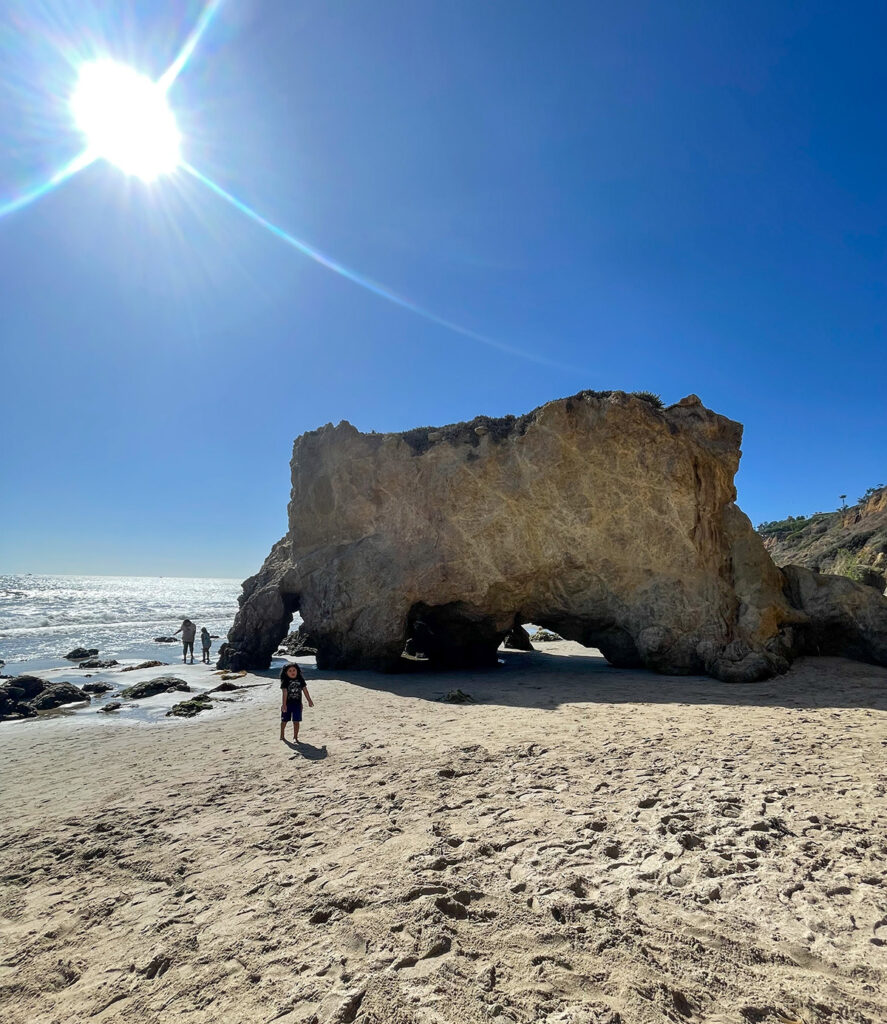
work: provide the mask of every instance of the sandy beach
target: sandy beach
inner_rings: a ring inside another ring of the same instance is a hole
[[[579,645],[559,642],[533,654],[506,652],[498,672],[401,676],[320,673],[304,661],[315,708],[305,710],[301,748],[279,742],[276,670],[239,679],[257,686],[193,720],[109,721],[106,715],[59,716],[0,727],[0,948],[0,1017],[12,1024],[152,1021],[349,1024],[506,1021],[588,1024],[843,1022],[874,1024],[887,1020],[887,778],[887,670],[840,659],[801,659],[786,676],[746,686],[617,670]],[[161,670],[208,683],[205,665]],[[477,702],[451,705],[437,699],[457,686]]]

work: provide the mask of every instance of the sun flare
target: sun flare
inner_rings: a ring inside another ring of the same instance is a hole
[[[105,159],[126,173],[149,183],[161,175],[173,171],[179,165],[181,137],[164,88],[130,67],[108,60],[96,60],[83,65],[70,104],[76,125],[85,137],[89,152],[96,157]]]

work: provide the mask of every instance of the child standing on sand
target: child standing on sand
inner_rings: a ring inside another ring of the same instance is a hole
[[[280,684],[282,692],[280,739],[285,740],[285,726],[288,721],[293,721],[293,742],[298,742],[299,729],[302,716],[302,693],[304,693],[310,707],[314,706],[313,701],[308,691],[306,682],[299,666],[293,663],[289,663],[282,668],[280,675]]]

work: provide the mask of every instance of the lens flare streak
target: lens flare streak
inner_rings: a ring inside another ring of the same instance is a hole
[[[90,150],[85,150],[77,156],[43,183],[9,200],[0,206],[0,218],[23,208],[42,197],[91,164],[98,158]]]
[[[201,13],[196,24],[176,58],[170,66],[158,81],[158,87],[164,92],[169,89],[185,67],[204,34],[221,7],[223,0],[210,0]]]
[[[220,198],[280,240],[317,263],[376,295],[447,330],[508,354],[558,369],[570,369],[539,354],[519,349],[464,327],[433,312],[397,294],[386,287],[336,261],[319,250],[300,240],[264,217],[188,163],[184,161],[180,166]]]

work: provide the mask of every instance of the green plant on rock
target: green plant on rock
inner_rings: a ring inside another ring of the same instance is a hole
[[[831,570],[831,574],[843,576],[857,582],[864,582],[869,567],[860,562],[858,555],[846,547],[838,548]]]
[[[650,391],[641,390],[641,391],[630,392],[635,397],[637,397],[653,406],[654,407],[659,409],[663,408],[663,403],[661,397],[657,394]]]
[[[862,504],[878,492],[885,488],[885,484],[880,484],[873,487],[869,487],[865,492],[858,500],[858,504]]]

